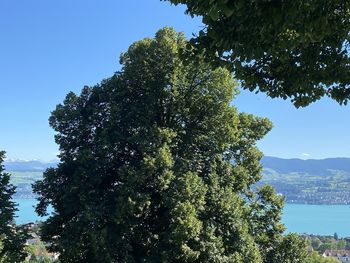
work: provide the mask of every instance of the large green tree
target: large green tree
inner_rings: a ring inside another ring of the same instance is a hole
[[[196,15],[202,17],[205,27],[192,41],[195,47],[201,50],[205,49],[207,55],[210,60],[228,65],[234,73],[236,77],[242,81],[242,87],[247,89],[265,92],[272,97],[291,98],[296,106],[304,106],[326,95],[341,103],[347,103],[350,97],[350,51],[349,47],[350,25],[350,0],[294,0],[290,1],[276,0],[177,0],[165,0],[175,4],[181,3],[187,5],[187,12],[192,16]]]
[[[57,133],[56,140],[60,147],[60,163],[57,168],[47,170],[42,181],[37,182],[34,188],[39,197],[38,213],[43,216],[50,204],[54,211],[42,227],[42,238],[51,244],[51,249],[60,253],[60,261],[65,262],[210,262],[216,263],[229,262],[243,263],[275,262],[276,255],[282,255],[289,244],[299,246],[302,253],[304,246],[282,235],[284,228],[280,222],[283,198],[276,196],[272,188],[267,186],[254,193],[250,187],[261,178],[260,159],[263,155],[256,147],[256,141],[262,138],[271,128],[271,123],[266,119],[238,112],[231,104],[233,96],[237,93],[236,84],[230,72],[222,68],[212,69],[200,55],[185,64],[180,53],[187,43],[184,37],[168,27],[159,31],[154,39],[147,39],[134,43],[121,58],[122,70],[95,87],[85,87],[79,96],[70,92],[63,103],[57,106],[50,119],[50,123]],[[280,256],[278,262],[301,262],[305,254],[299,253],[293,258]]]
[[[14,218],[16,210],[15,204],[12,200],[12,196],[15,192],[15,188],[10,182],[10,175],[4,171],[3,163],[5,154],[3,151],[0,151],[0,263],[18,263],[23,261],[26,255],[24,250],[24,246],[25,242],[28,237],[27,232],[21,227],[16,226],[14,223]]]

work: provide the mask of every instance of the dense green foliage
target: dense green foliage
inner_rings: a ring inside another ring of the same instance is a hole
[[[43,243],[41,241],[40,243],[33,245],[28,245],[26,248],[28,252],[28,258],[27,262],[30,263],[59,263],[59,262],[52,259],[50,257]]]
[[[312,249],[318,251],[321,255],[326,250],[350,250],[350,239],[348,238],[341,238],[335,239],[334,237],[330,236],[324,236],[308,235],[307,234],[306,239],[309,245]]]
[[[15,187],[10,184],[10,175],[4,171],[3,162],[5,153],[1,151],[0,154],[0,262],[9,263],[14,263],[21,262],[25,257],[24,246],[26,239],[28,236],[25,230],[20,227],[14,226],[14,215],[16,211],[15,205],[11,199],[15,191]]]
[[[326,258],[320,255],[315,251],[314,251],[309,254],[305,263],[341,263],[338,259],[334,258]]]
[[[250,0],[166,0],[176,4],[181,3],[187,5],[187,12],[192,15],[201,16],[206,27],[200,31],[198,37],[192,40],[195,47],[201,50],[205,49],[210,60],[229,65],[236,77],[242,81],[242,86],[252,91],[257,90],[264,92],[273,97],[291,98],[296,106],[304,106],[326,95],[341,103],[347,103],[350,97],[350,60],[349,53],[350,9],[350,0],[296,0],[290,1]]]
[[[261,178],[260,159],[262,155],[255,145],[271,128],[271,123],[266,119],[238,112],[230,103],[237,90],[230,72],[222,68],[213,69],[199,56],[185,64],[179,54],[187,44],[183,36],[166,27],[157,33],[155,39],[147,39],[134,43],[121,57],[122,71],[93,88],[85,87],[79,96],[69,93],[63,103],[57,106],[50,119],[50,123],[57,133],[56,140],[60,147],[60,162],[57,168],[47,170],[42,181],[36,183],[33,188],[39,196],[38,214],[44,215],[49,204],[55,211],[42,226],[42,239],[51,244],[51,249],[59,252],[61,262],[203,262],[267,263],[302,262],[306,255],[304,241],[292,235],[283,238],[284,227],[280,222],[284,199],[276,196],[272,188],[267,186],[254,193],[249,187]]]

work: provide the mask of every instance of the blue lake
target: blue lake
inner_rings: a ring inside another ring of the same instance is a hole
[[[306,233],[324,235],[332,235],[336,232],[341,237],[350,237],[350,206],[334,205],[310,205],[286,204],[284,209],[283,222],[286,226],[288,232]],[[17,199],[13,201],[18,202],[18,209],[16,221],[19,224],[37,221],[44,219],[37,216],[34,210],[34,206],[37,202],[33,199]]]
[[[46,219],[41,217],[40,217],[36,214],[34,206],[38,203],[35,199],[14,199],[13,201],[17,203],[18,205],[18,210],[16,213],[17,218],[15,220],[17,224],[21,224],[38,221],[42,221]]]
[[[332,235],[336,232],[340,237],[350,237],[350,205],[308,205],[290,204],[286,204],[284,209],[283,222],[287,226],[287,231],[292,232],[313,234],[326,235]]]

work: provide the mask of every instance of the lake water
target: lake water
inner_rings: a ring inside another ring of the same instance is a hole
[[[290,204],[286,204],[284,209],[283,222],[286,226],[288,231],[292,232],[313,234],[326,235],[332,235],[336,232],[339,237],[350,237],[350,205],[308,205]]]
[[[324,235],[332,235],[336,232],[341,237],[350,237],[350,206],[334,205],[310,205],[286,204],[284,209],[283,222],[286,226],[288,232],[306,233]],[[35,212],[33,207],[37,202],[33,199],[16,199],[18,200],[13,200],[19,204],[17,215],[16,222],[20,224],[31,222],[38,220],[43,220],[43,218],[38,217]]]
[[[15,220],[17,224],[21,224],[38,221],[42,221],[46,219],[41,217],[40,217],[36,214],[35,209],[34,207],[37,203],[35,199],[14,199],[14,200],[18,205],[18,210],[16,213],[17,218]]]

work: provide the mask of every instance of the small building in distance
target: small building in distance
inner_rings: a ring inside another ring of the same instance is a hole
[[[331,257],[336,258],[340,261],[344,263],[350,263],[350,250],[327,250],[323,253],[323,257]]]

